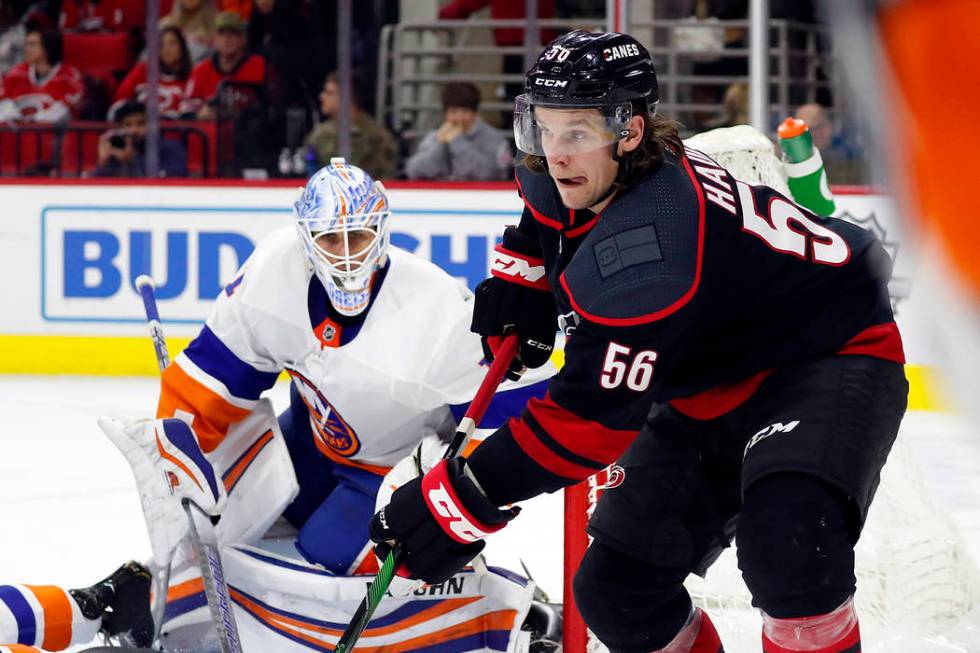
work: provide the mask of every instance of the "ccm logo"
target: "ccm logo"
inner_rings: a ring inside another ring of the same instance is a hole
[[[473,524],[460,510],[442,483],[428,491],[428,498],[432,507],[440,517],[446,518],[449,528],[460,542],[475,542],[485,538],[488,534]]]
[[[542,279],[546,273],[543,265],[531,266],[527,260],[511,256],[501,252],[496,252],[491,266],[492,270],[506,276],[511,276],[524,279],[531,282],[536,282]]]
[[[561,88],[566,87],[568,83],[567,80],[563,80],[540,78],[535,79],[535,85],[550,87]]]

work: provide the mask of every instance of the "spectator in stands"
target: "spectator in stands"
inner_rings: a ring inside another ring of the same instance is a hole
[[[94,174],[100,177],[143,177],[146,173],[146,159],[145,146],[147,127],[146,107],[142,102],[130,101],[118,108],[115,115],[116,128],[107,131],[100,136],[98,147],[98,166]],[[187,159],[186,152],[181,144],[173,140],[163,138],[159,139],[159,177],[183,177],[187,175]]]
[[[62,62],[62,38],[60,33],[54,30],[44,31],[32,30],[27,33],[24,52],[24,61],[14,66],[0,82],[0,122],[11,121],[56,122],[66,121],[79,110],[84,93],[83,79],[78,70]]]
[[[365,100],[365,83],[354,75],[351,112],[351,152],[348,162],[361,168],[376,179],[388,179],[394,177],[397,161],[397,144],[392,134],[361,109]],[[311,148],[315,154],[317,168],[327,165],[331,157],[340,156],[337,146],[337,130],[336,115],[339,109],[339,89],[336,72],[332,72],[327,77],[322,91],[319,96],[320,108],[325,120],[315,127],[306,138],[304,145],[307,150]]]
[[[415,154],[407,161],[406,170],[410,179],[442,179],[475,181],[502,180],[509,176],[512,164],[512,156],[509,143],[498,131],[483,121],[477,113],[480,100],[479,90],[474,84],[467,82],[451,82],[444,87],[441,98],[444,112],[444,121],[440,127],[426,135]]]
[[[178,119],[185,90],[190,75],[192,63],[187,44],[180,29],[172,26],[160,29],[160,46],[159,50],[160,68],[160,76],[158,90],[159,110],[161,118]],[[131,100],[137,100],[145,103],[147,95],[147,61],[141,61],[129,72],[116,91],[109,113],[111,118],[116,109],[124,103]]]
[[[215,20],[215,54],[194,66],[186,90],[185,97],[181,110],[182,114],[193,114],[199,119],[212,119],[216,117],[235,117],[261,100],[267,91],[271,71],[261,55],[246,53],[246,23],[235,12],[220,12]]]
[[[215,0],[176,0],[170,12],[161,22],[162,27],[177,27],[182,31],[189,49],[192,61],[196,63],[206,59],[213,51],[213,41],[216,29],[215,24],[217,12],[215,5]]]
[[[861,159],[857,150],[836,127],[825,107],[817,103],[807,103],[799,107],[795,113],[795,117],[802,120],[807,124],[815,147],[820,150],[827,174],[828,180],[831,184],[855,184],[864,183],[868,173],[866,162]]]
[[[247,28],[247,50],[263,56],[276,72],[284,101],[291,106],[308,106],[308,98],[323,77],[314,80],[310,75],[313,65],[310,55],[312,36],[310,15],[300,0],[255,0]]]
[[[729,85],[725,93],[722,105],[722,112],[719,117],[707,123],[707,128],[712,129],[726,127],[731,127],[748,123],[749,85],[745,82],[738,82]]]
[[[526,0],[453,0],[440,9],[438,15],[438,19],[464,19],[489,5],[491,19],[499,20],[508,19],[523,19],[526,15]],[[504,85],[504,100],[510,102],[521,92],[523,87],[524,61],[524,54],[505,54],[503,58],[503,73],[511,75],[521,75],[521,80]],[[524,46],[524,29],[519,27],[494,28],[494,41],[499,46]],[[544,19],[555,18],[555,0],[538,0],[538,17]],[[552,28],[540,29],[539,41],[534,46],[550,43],[559,34]],[[541,47],[535,47],[535,52],[539,51]]]

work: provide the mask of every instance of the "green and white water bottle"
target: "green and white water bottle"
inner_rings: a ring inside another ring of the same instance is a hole
[[[804,121],[789,117],[778,128],[779,144],[784,156],[784,164],[788,179],[788,184],[794,200],[803,207],[821,216],[830,216],[835,210],[835,202],[829,186],[826,173],[819,150],[814,147],[809,129]]]

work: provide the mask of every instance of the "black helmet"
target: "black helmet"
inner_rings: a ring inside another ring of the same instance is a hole
[[[654,106],[659,99],[657,78],[649,52],[632,36],[613,32],[595,33],[578,30],[563,35],[552,41],[525,76],[525,94],[531,104],[542,106],[576,108],[612,106],[632,101],[634,114],[643,110],[636,101],[644,100],[643,108]]]

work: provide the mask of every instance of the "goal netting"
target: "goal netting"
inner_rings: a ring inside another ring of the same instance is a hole
[[[900,435],[884,468],[881,483],[856,550],[857,606],[866,651],[931,653],[980,650],[964,640],[980,645],[980,629],[973,627],[980,603],[980,573],[952,519],[932,496],[909,449]],[[751,598],[737,569],[734,543],[711,568],[704,579],[692,575],[686,584],[696,604],[707,610],[717,627],[728,653],[755,653],[761,651],[761,617],[751,605]],[[689,146],[702,151],[721,163],[739,180],[769,185],[788,194],[784,172],[770,139],[747,125],[700,134],[685,141]],[[573,605],[570,579],[589,542],[584,528],[608,479],[605,471],[566,492],[565,565],[565,594],[566,614],[565,653],[595,653],[606,649],[587,631]]]

